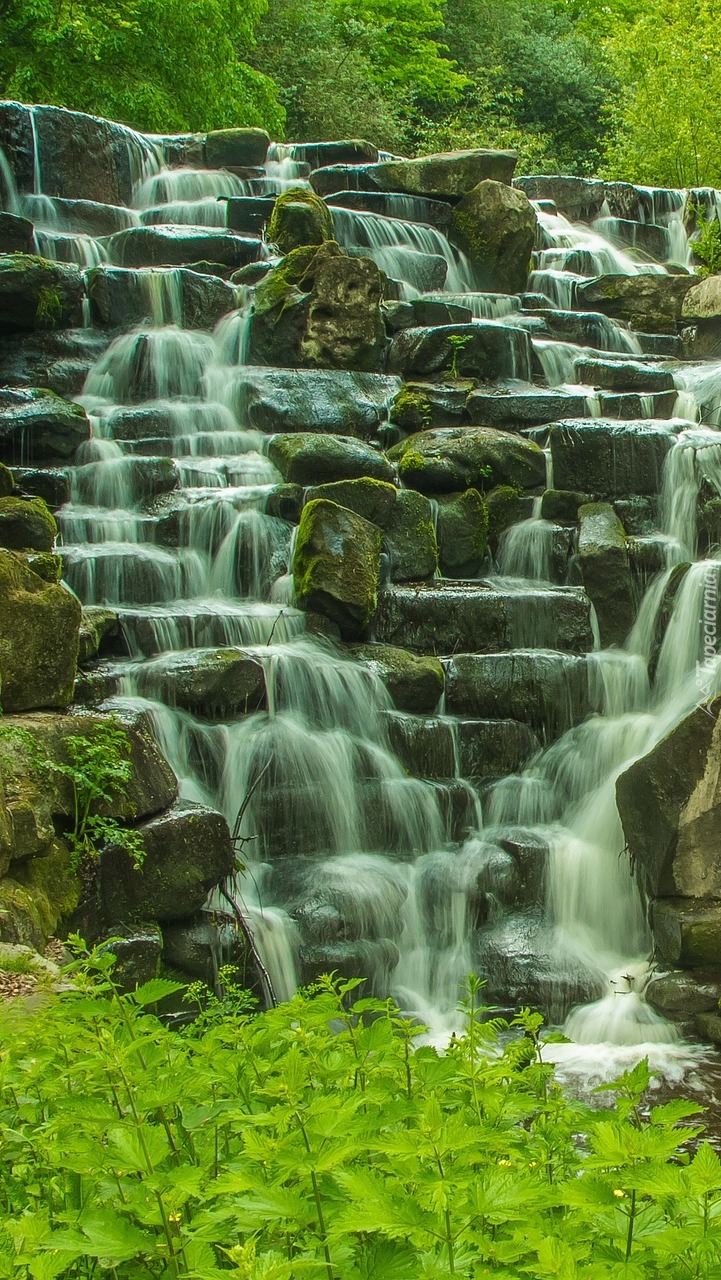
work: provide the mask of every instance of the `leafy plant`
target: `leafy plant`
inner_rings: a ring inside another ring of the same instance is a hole
[[[695,257],[700,261],[702,265],[698,272],[701,278],[721,272],[721,227],[717,215],[708,220],[701,206],[696,206],[696,234],[691,243]]]
[[[448,375],[450,379],[455,379],[459,377],[458,358],[463,349],[467,346],[471,339],[471,335],[450,334],[448,340],[452,350],[452,357]]]

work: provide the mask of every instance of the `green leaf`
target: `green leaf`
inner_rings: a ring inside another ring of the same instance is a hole
[[[134,1002],[143,1007],[160,1002],[167,997],[185,989],[185,984],[162,978],[156,978],[147,982],[135,990],[131,997]]]

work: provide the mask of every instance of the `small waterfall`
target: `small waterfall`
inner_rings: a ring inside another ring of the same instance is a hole
[[[442,233],[430,226],[408,222],[375,214],[336,207],[332,209],[336,238],[346,250],[365,250],[391,278],[401,280],[410,292],[409,296],[434,290],[428,287],[426,258],[439,258],[446,264],[445,287],[453,294],[469,292],[473,290],[473,271],[464,254],[453,246]]]

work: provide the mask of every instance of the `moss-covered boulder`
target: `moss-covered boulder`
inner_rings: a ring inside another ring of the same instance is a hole
[[[545,456],[539,446],[517,435],[484,427],[469,427],[430,430],[413,435],[390,450],[389,457],[398,462],[399,473],[404,484],[430,494],[459,491],[468,488],[486,489],[498,485],[511,485],[521,490],[538,488],[545,482]]]
[[[476,149],[434,154],[409,160],[390,160],[367,166],[363,169],[363,185],[376,190],[450,199],[462,197],[484,180],[490,179],[510,185],[517,160],[516,152]]]
[[[385,530],[395,507],[397,491],[394,486],[385,481],[363,477],[358,479],[342,481],[309,487],[306,491],[305,497],[307,502],[317,499],[325,499],[347,508]]]
[[[511,294],[522,292],[526,287],[537,230],[537,216],[526,195],[502,182],[487,179],[480,183],[461,199],[453,210],[451,229],[453,237],[470,258],[481,288]]]
[[[543,494],[541,508],[541,518],[552,523],[573,525],[577,524],[579,508],[591,502],[590,496],[581,492],[556,489],[549,489]]]
[[[662,274],[640,274],[635,276],[621,275],[604,275],[579,284],[577,292],[577,306],[592,311],[597,311],[630,324],[633,328],[650,333],[674,333],[681,319],[684,299],[697,280],[694,276]]]
[[[266,693],[263,668],[254,654],[238,648],[209,649],[205,648],[161,655],[144,663],[138,677],[139,693],[208,719],[222,719],[255,711],[265,706]]]
[[[318,245],[333,239],[333,221],[331,212],[325,202],[309,189],[299,187],[286,189],[276,199],[267,229],[267,240],[278,248],[281,253],[286,254],[301,246]]]
[[[90,427],[87,415],[83,408],[46,389],[25,389],[1,388],[0,393],[0,458],[7,462],[65,462],[71,459],[79,445],[90,438]]]
[[[119,616],[115,610],[101,606],[85,606],[82,610],[82,617],[79,638],[79,662],[84,663],[98,657],[101,651],[111,651],[114,642],[119,642],[121,638],[121,626]]]
[[[250,332],[250,362],[262,365],[359,370],[372,372],[380,369],[386,339],[381,307],[384,277],[372,259],[346,256],[334,240],[295,249],[258,285]]]
[[[417,714],[430,713],[436,710],[445,689],[445,673],[440,660],[434,657],[418,655],[394,646],[379,644],[357,644],[348,647],[348,651],[358,661],[369,668],[384,683],[398,710]]]
[[[502,535],[508,528],[531,517],[533,500],[515,485],[502,484],[494,487],[487,495],[488,517],[488,539],[491,549],[495,554]]]
[[[305,507],[300,522],[292,566],[296,597],[298,606],[324,614],[339,625],[342,636],[347,639],[358,638],[366,630],[377,608],[380,573],[381,530],[348,509],[322,499],[316,499]]]
[[[431,504],[428,498],[415,490],[403,489],[398,491],[396,502],[384,532],[384,548],[389,557],[390,577],[393,582],[420,581],[432,578],[438,569],[438,546]]]
[[[13,474],[9,468],[0,462],[0,499],[10,496],[13,492],[15,485]]]
[[[0,700],[5,713],[45,707],[64,707],[71,701],[78,656],[78,639],[81,617],[80,601],[62,586],[45,582],[8,551],[0,550]]]
[[[213,169],[226,168],[232,169],[263,166],[270,142],[269,134],[261,128],[248,127],[214,130],[206,135],[204,149],[205,161],[208,167]]]
[[[269,457],[287,482],[306,486],[368,477],[388,483],[394,481],[393,471],[384,455],[364,442],[348,438],[300,432],[294,434],[276,435],[271,439],[268,451]]]
[[[43,500],[39,498],[3,497],[0,500],[0,546],[13,550],[32,550],[42,552],[51,552],[57,533],[57,526],[54,517]]]
[[[656,953],[660,961],[666,965],[680,965],[691,969],[721,965],[721,901],[695,900],[684,898],[671,898],[656,900],[652,906],[651,917]]]
[[[469,394],[475,385],[475,380],[458,378],[451,383],[405,382],[394,398],[390,411],[390,421],[408,434],[436,427],[446,427],[460,425],[464,418]]]
[[[622,643],[633,623],[635,612],[628,548],[623,525],[610,504],[592,503],[580,507],[578,513],[580,525],[577,554],[572,565],[572,579],[582,583],[595,608],[602,646]]]
[[[475,378],[495,381],[499,378],[515,378],[531,381],[531,349],[529,336],[525,330],[491,323],[478,322],[470,324],[457,324],[403,329],[394,335],[389,346],[387,365],[388,371],[405,377]]]
[[[80,326],[82,322],[83,279],[77,267],[50,261],[34,255],[15,253],[0,255],[0,333],[5,334]]]
[[[473,578],[479,576],[486,555],[488,526],[488,507],[484,497],[475,489],[471,488],[459,493],[443,494],[437,498],[437,517],[436,524],[440,569],[443,577],[460,578]]]
[[[183,225],[159,225],[152,226],[136,226],[117,233],[110,238],[107,245],[110,261],[120,267],[183,266],[193,264],[202,275],[218,274],[207,268],[211,263],[221,270],[235,271],[261,258],[261,241],[256,237],[244,236],[221,230]]]

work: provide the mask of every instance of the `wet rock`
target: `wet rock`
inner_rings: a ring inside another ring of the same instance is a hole
[[[18,488],[23,492],[33,497],[42,498],[51,510],[55,511],[70,500],[70,479],[65,471],[53,468],[36,468],[14,467],[13,472],[15,476]]]
[[[423,779],[452,779],[456,773],[454,732],[451,721],[436,717],[422,717],[394,712],[387,717],[388,736],[391,748],[411,775]]]
[[[327,196],[327,202],[332,208],[337,206],[362,212],[378,213],[383,216],[424,223],[446,232],[449,228],[452,211],[448,204],[443,201],[395,193],[375,192],[360,190],[335,191]],[[312,175],[315,182],[322,175]]]
[[[572,566],[572,580],[580,580],[594,606],[598,620],[602,648],[622,643],[634,622],[635,606],[627,544],[623,526],[610,504],[595,503],[581,506],[578,511],[579,527],[578,551]]]
[[[125,991],[132,992],[140,986],[158,976],[163,948],[163,935],[158,925],[152,922],[140,927],[119,927],[107,944],[100,944],[100,953],[112,952],[115,957],[115,963],[112,974],[113,981]]]
[[[311,487],[306,490],[305,497],[306,503],[318,499],[325,499],[350,510],[382,528],[386,528],[395,506],[397,492],[394,486],[386,482],[363,477],[355,480],[339,481]]]
[[[573,490],[580,478],[590,492],[608,499],[633,495],[657,494],[660,490],[664,460],[673,443],[673,436],[667,422],[652,420],[620,423],[612,420],[597,419],[588,421],[571,420],[551,425],[549,436],[555,484],[561,489]]]
[[[136,869],[125,850],[109,844],[101,854],[99,869],[100,890],[105,918],[109,924],[149,918],[161,922],[186,919],[201,909],[210,890],[232,873],[235,861],[228,825],[223,817],[213,810],[186,802],[177,802],[173,808],[139,827],[145,851],[142,866]]]
[[[384,455],[361,441],[300,432],[296,434],[274,436],[269,444],[268,455],[287,482],[307,485],[368,477],[389,483],[393,481],[393,472]]]
[[[81,609],[79,601],[63,587],[45,582],[8,551],[0,551],[0,693],[4,713],[28,710],[38,707],[64,707],[71,701],[77,659]]]
[[[721,356],[721,326],[715,321],[707,321],[684,327],[681,334],[682,349],[678,353],[684,360],[718,360]]]
[[[209,169],[257,167],[264,165],[270,141],[269,136],[264,129],[256,128],[232,128],[212,131],[206,135],[204,149],[205,161]]]
[[[82,325],[83,280],[78,268],[50,261],[37,256],[21,253],[0,254],[0,335],[39,330],[48,330]]]
[[[368,995],[382,996],[386,993],[391,982],[391,976],[398,963],[399,951],[396,943],[388,939],[361,939],[351,942],[337,942],[320,945],[302,947],[300,955],[301,969],[301,980],[304,985],[317,979],[324,974],[335,973],[344,978],[356,977],[360,974],[366,977]]]
[[[589,495],[573,491],[552,489],[544,492],[541,507],[541,518],[553,523],[575,525],[578,519],[579,508],[590,501]]]
[[[299,187],[286,189],[276,198],[267,230],[267,240],[278,249],[280,253],[286,254],[302,246],[317,245],[333,239],[333,219],[328,207],[314,192]]]
[[[391,160],[364,167],[362,171],[362,186],[377,190],[448,199],[464,196],[485,179],[507,184],[511,182],[517,159],[515,152],[477,149],[430,155],[411,160]]]
[[[334,434],[366,438],[374,434],[386,416],[388,402],[399,385],[398,379],[377,374],[333,369],[284,369],[244,368],[238,389],[237,411],[247,426],[269,432],[306,432]]]
[[[632,361],[595,359],[578,359],[574,366],[574,374],[578,382],[604,390],[637,392],[642,394],[675,390],[673,375],[669,371]]]
[[[88,272],[87,283],[94,324],[114,328],[127,328],[159,319],[153,313],[153,295],[149,289],[159,283],[159,274],[101,266]],[[234,288],[217,278],[181,268],[167,273],[168,295],[178,289],[178,315],[166,316],[187,329],[213,329],[220,318],[236,306],[236,294]]]
[[[634,327],[650,333],[673,333],[682,317],[682,307],[686,295],[694,284],[694,277],[663,274],[643,274],[634,276],[618,275],[606,275],[578,284],[577,297],[579,307],[587,306],[614,318],[628,322]]]
[[[362,139],[348,139],[342,140],[300,143],[293,146],[293,160],[308,163],[313,170],[329,165],[375,163],[379,157],[379,151],[373,144]]]
[[[589,614],[589,603],[583,592],[540,587],[512,591],[499,589],[486,582],[459,582],[441,580],[429,584],[398,585],[385,589],[380,595],[374,629],[375,636],[382,643],[396,644],[400,642],[420,652],[446,655],[459,649],[465,653],[492,652],[516,646],[527,646],[581,652],[590,650],[593,644]]]
[[[267,514],[295,525],[299,522],[304,500],[304,489],[298,484],[279,484],[267,494],[265,510]]]
[[[673,359],[684,358],[684,347],[681,336],[674,334],[664,334],[646,333],[635,331],[634,337],[639,344],[644,355],[655,355]]]
[[[721,965],[721,900],[697,900],[686,898],[661,898],[652,902],[651,919],[657,956],[665,964],[693,969]]]
[[[61,462],[72,459],[77,447],[90,437],[90,428],[86,412],[81,406],[69,402],[49,391],[2,389],[0,393],[0,458],[11,464],[16,461],[31,462]]]
[[[538,739],[528,726],[511,719],[461,719],[458,723],[459,771],[462,776],[478,784],[518,773],[539,749]]]
[[[391,406],[390,421],[407,433],[416,432],[435,427],[446,427],[460,425],[464,417],[469,393],[474,384],[472,380],[457,380],[453,383],[439,384],[420,382],[405,382],[396,395]]]
[[[384,546],[389,558],[391,580],[395,582],[418,581],[433,577],[438,567],[438,546],[431,505],[429,499],[416,491],[402,489],[397,492],[395,503],[385,527]]]
[[[451,223],[452,235],[469,257],[482,288],[503,293],[518,293],[525,289],[538,226],[536,214],[525,194],[501,182],[486,179],[473,188],[454,208]]]
[[[494,487],[487,495],[487,501],[489,516],[488,534],[490,546],[495,553],[504,532],[514,525],[531,517],[533,508],[533,499],[524,495],[516,485],[501,484]]]
[[[226,224],[228,230],[252,236],[262,235],[274,209],[275,199],[271,197],[251,196],[229,197],[226,201]],[[250,265],[240,269],[243,274],[242,279],[233,278],[233,283],[256,283],[256,279],[247,279],[247,274],[261,269],[260,280],[265,273],[264,263]]]
[[[634,219],[615,218],[609,219],[601,219],[596,228],[613,243],[637,249],[642,257],[665,263],[671,254],[671,238],[667,228],[650,222],[644,223]]]
[[[212,262],[234,270],[258,260],[261,255],[261,243],[259,239],[223,231],[168,224],[164,225],[132,227],[111,237],[107,246],[111,262],[121,267],[136,268],[159,266],[179,266],[204,262]]]
[[[12,471],[4,464],[0,463],[0,499],[10,496],[15,488],[15,482]]]
[[[590,710],[587,666],[585,658],[558,653],[520,650],[512,653],[457,655],[446,662],[446,685],[447,709],[449,713],[481,719],[513,719],[530,726],[546,740],[556,737],[584,719]]]
[[[586,413],[586,401],[584,396],[566,392],[539,388],[521,392],[514,390],[473,390],[467,399],[465,416],[471,423],[502,427],[529,427],[546,424],[563,417],[582,416]]]
[[[32,254],[34,250],[34,230],[32,222],[28,219],[8,212],[0,212],[0,254]]]
[[[413,435],[390,451],[389,457],[398,462],[400,476],[404,484],[430,494],[503,485],[533,489],[545,483],[545,456],[539,446],[512,434],[488,428],[467,427],[429,430]]]
[[[721,970],[697,970],[693,971],[673,970],[653,977],[646,988],[645,998],[659,1013],[676,1021],[685,1021],[697,1014],[717,1010],[721,996]]]
[[[63,232],[88,235],[94,238],[105,238],[137,224],[137,214],[130,208],[81,199],[65,199],[53,197],[52,202],[53,225]],[[26,197],[25,203],[39,222],[43,220],[46,196],[35,197]]]
[[[82,616],[79,637],[79,649],[78,660],[81,664],[98,657],[101,652],[112,651],[113,643],[121,640],[121,630],[119,617],[116,611],[102,606],[85,606],[82,610]]]
[[[387,362],[388,371],[409,378],[420,376],[473,377],[489,380],[506,377],[512,377],[530,381],[531,371],[530,340],[524,330],[479,322],[468,325],[444,325],[432,328],[413,328],[400,331],[391,339]]]
[[[44,552],[52,550],[57,532],[56,521],[41,498],[3,497],[0,500],[0,546],[12,550],[33,550]]]
[[[231,983],[248,987],[256,980],[247,944],[241,932],[232,920],[203,912],[194,921],[175,924],[166,924],[162,931],[164,961],[175,969],[195,980],[199,979],[212,989],[218,986],[218,971],[221,966],[233,966],[237,973],[230,978]]]
[[[404,649],[383,644],[350,645],[347,650],[356,660],[367,666],[372,673],[383,681],[398,710],[416,713],[430,713],[435,710],[444,691],[445,681],[444,669],[436,658],[419,656]]]
[[[460,493],[440,495],[437,499],[436,533],[438,544],[440,569],[443,576],[450,578],[474,578],[480,574],[486,556],[488,524],[488,508],[484,498],[476,489],[468,489]]]
[[[612,217],[637,221],[642,217],[651,223],[653,216],[653,199],[649,192],[625,182],[617,181],[604,183],[604,190],[610,213]]]
[[[579,967],[576,973],[559,973],[557,955],[550,932],[539,910],[528,909],[501,919],[479,934],[477,964],[487,979],[483,997],[492,1003],[513,1010],[525,1001],[542,1010],[551,1022],[562,1023],[573,1005],[599,999],[603,993],[603,983]]]
[[[25,390],[29,387],[49,389],[59,395],[71,397],[80,394],[90,369],[108,345],[111,337],[101,331],[88,329],[38,330],[33,333],[0,334],[0,378],[6,387]]]
[[[380,304],[383,294],[383,278],[378,266],[368,258],[348,257],[333,240],[319,246],[309,246],[294,250],[257,287],[250,333],[250,361],[259,364],[367,370],[379,370],[386,339]]]
[[[721,725],[718,720],[721,702],[717,700],[695,710],[649,753],[620,775],[616,783],[617,802],[630,855],[650,895],[721,899],[721,858],[716,833],[721,807]]]
[[[236,648],[185,650],[147,660],[138,671],[138,685],[140,693],[207,719],[220,719],[249,713],[265,707],[266,695],[263,667],[251,654]]]
[[[377,608],[380,570],[381,532],[376,526],[352,512],[331,502],[317,499],[304,506],[293,558],[293,576],[297,603],[302,607],[322,613],[337,623],[344,638],[357,638],[365,631]]]
[[[558,211],[564,214],[572,221],[591,221],[598,216],[605,198],[604,184],[596,179],[589,179],[566,176],[535,175],[515,178],[513,184],[515,188],[524,192],[529,200],[552,200]]]
[[[673,416],[676,404],[677,394],[675,390],[661,393],[643,395],[635,393],[626,393],[620,394],[601,392],[598,397],[599,410],[602,416],[616,418],[622,420],[637,420],[647,415],[651,418],[659,419],[668,419]]]

